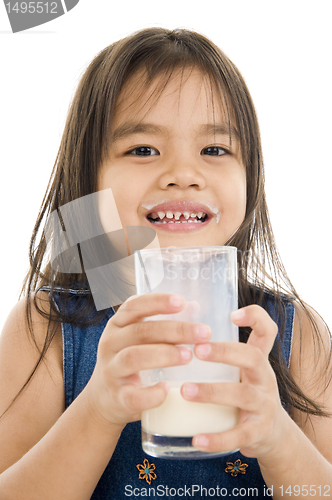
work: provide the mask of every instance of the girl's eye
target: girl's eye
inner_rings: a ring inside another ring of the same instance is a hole
[[[147,146],[140,146],[131,150],[126,153],[127,155],[146,156],[159,155],[159,152],[155,149],[151,147]]]
[[[219,146],[212,146],[205,148],[201,151],[201,155],[220,156],[222,156],[228,154],[228,151],[225,149]]]

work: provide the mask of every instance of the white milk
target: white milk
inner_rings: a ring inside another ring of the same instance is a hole
[[[180,387],[171,387],[164,402],[158,407],[142,412],[142,427],[147,433],[155,435],[181,437],[191,437],[200,433],[216,433],[232,429],[238,422],[238,408],[207,403],[200,403],[188,401],[181,396]]]

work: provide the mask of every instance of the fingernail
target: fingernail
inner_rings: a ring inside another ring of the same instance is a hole
[[[237,321],[243,319],[245,316],[245,311],[242,309],[240,309],[231,313],[231,319]]]
[[[185,396],[190,398],[195,396],[198,392],[198,387],[196,384],[190,383],[185,383],[183,387],[183,392]]]
[[[201,340],[210,338],[211,332],[211,328],[207,325],[200,324],[195,326],[195,332],[197,339],[201,339]]]
[[[192,355],[191,351],[189,349],[182,347],[179,348],[181,356],[181,357],[183,361],[189,361],[191,359]]]
[[[207,437],[203,435],[199,435],[201,436],[196,436],[194,439],[194,447],[204,448],[208,447],[209,443],[209,441]]]
[[[183,297],[176,295],[172,295],[170,298],[170,304],[175,307],[179,307],[183,305],[184,301]]]
[[[200,344],[196,346],[196,348],[195,352],[201,357],[206,357],[210,354],[211,350],[211,345],[208,343],[204,344]]]

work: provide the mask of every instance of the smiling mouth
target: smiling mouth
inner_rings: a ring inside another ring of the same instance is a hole
[[[202,212],[191,212],[185,211],[183,212],[159,211],[157,212],[152,212],[146,217],[149,222],[155,225],[182,224],[180,225],[197,224],[201,224],[207,221],[210,217],[206,213]]]

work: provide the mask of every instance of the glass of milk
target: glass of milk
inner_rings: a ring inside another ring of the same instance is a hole
[[[238,310],[237,251],[235,247],[214,247],[171,247],[159,249],[143,249],[135,252],[135,273],[137,294],[154,293],[170,293],[183,296],[186,301],[184,309],[178,313],[146,317],[147,321],[169,320],[194,322],[208,324],[212,330],[211,342],[238,342],[238,327],[231,322],[230,316],[232,311]],[[158,407],[142,412],[141,420],[142,426],[142,448],[150,456],[177,459],[198,459],[220,456],[226,453],[210,453],[199,451],[192,446],[192,436],[201,433],[216,433],[231,429],[238,423],[238,409],[234,407],[188,401],[181,397],[180,388],[186,382],[239,382],[239,368],[225,364],[203,361],[194,356],[188,365],[140,371],[142,386],[150,386],[164,380],[171,386],[169,392],[164,402]],[[186,346],[193,350],[193,346]]]

